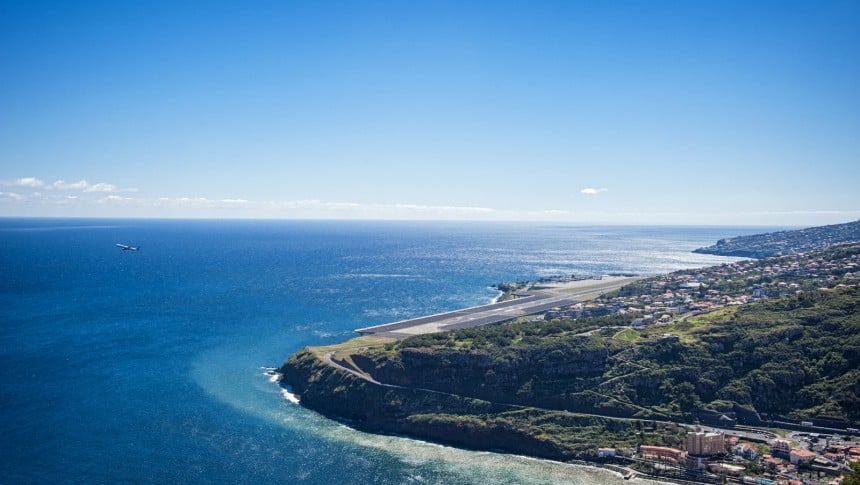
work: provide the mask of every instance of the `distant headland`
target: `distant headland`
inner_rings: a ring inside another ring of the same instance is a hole
[[[761,234],[719,240],[716,244],[694,250],[695,253],[729,256],[745,257],[759,259],[824,249],[836,244],[856,241],[860,241],[860,220],[854,222]]]

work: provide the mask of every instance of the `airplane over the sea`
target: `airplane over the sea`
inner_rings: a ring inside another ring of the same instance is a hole
[[[131,246],[118,243],[117,242],[116,246],[124,251],[138,251],[140,247]]]

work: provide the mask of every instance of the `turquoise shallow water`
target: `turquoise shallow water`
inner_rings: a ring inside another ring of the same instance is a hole
[[[602,274],[619,271],[652,274],[719,263],[727,259],[688,252],[726,236],[762,232],[754,228],[569,227],[556,225],[350,222],[38,220],[0,219],[0,461],[0,483],[136,482],[157,483],[619,483],[612,474],[518,457],[454,449],[404,438],[361,434],[289,402],[264,372],[304,346],[331,343],[349,338],[355,328],[486,303],[496,296],[491,284],[561,274]],[[120,251],[113,245],[119,242],[141,246],[140,252]]]

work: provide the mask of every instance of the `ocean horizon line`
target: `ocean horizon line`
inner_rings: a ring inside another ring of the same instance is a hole
[[[616,222],[586,222],[547,220],[528,220],[512,219],[508,220],[464,219],[351,218],[273,218],[263,217],[259,218],[229,217],[159,217],[137,216],[120,217],[112,216],[54,216],[0,215],[0,221],[80,221],[85,220],[96,221],[187,222],[313,222],[322,223],[398,223],[421,224],[442,224],[463,225],[467,224],[540,226],[549,227],[577,227],[586,228],[590,227],[673,228],[749,228],[792,229],[812,227],[804,224],[783,225],[779,224],[760,224],[748,223],[724,224],[642,223]]]

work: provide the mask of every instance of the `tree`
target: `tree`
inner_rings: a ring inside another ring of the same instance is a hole
[[[852,470],[850,473],[846,473],[843,481],[843,485],[860,485],[860,462],[853,462],[850,466]]]

